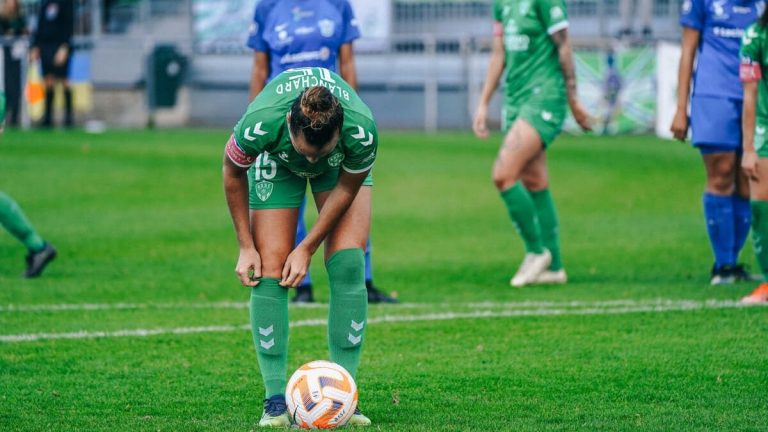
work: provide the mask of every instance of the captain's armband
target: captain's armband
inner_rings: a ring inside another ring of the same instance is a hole
[[[231,136],[227,143],[225,150],[226,154],[231,161],[236,165],[243,168],[247,168],[254,164],[256,157],[251,156],[245,153],[236,142],[234,135]]]

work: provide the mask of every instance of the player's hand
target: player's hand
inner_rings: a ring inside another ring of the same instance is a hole
[[[588,132],[592,131],[592,125],[591,119],[589,114],[579,101],[571,101],[570,106],[572,114],[576,122],[583,131]]]
[[[250,249],[241,249],[235,271],[242,285],[252,287],[257,286],[262,275],[260,256],[254,247]]]
[[[39,48],[35,47],[32,47],[29,53],[29,60],[30,62],[34,62],[38,60],[40,56],[39,55]]]
[[[473,121],[473,131],[476,137],[483,139],[487,138],[489,135],[489,131],[487,125],[487,106],[483,105],[479,105],[476,111]]]
[[[69,52],[68,48],[66,46],[62,45],[57,50],[54,57],[54,64],[58,66],[64,65],[66,63]]]
[[[741,166],[746,176],[750,178],[750,180],[757,182],[758,180],[758,162],[759,158],[755,150],[745,150],[742,156]]]
[[[673,120],[670,130],[676,140],[685,141],[688,131],[688,116],[685,110],[678,109],[673,119]]]
[[[284,287],[297,287],[301,282],[307,273],[312,255],[307,249],[300,244],[287,257],[282,273],[282,279],[279,284]]]

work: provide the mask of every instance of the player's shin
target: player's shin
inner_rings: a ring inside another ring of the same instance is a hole
[[[563,265],[560,250],[559,227],[558,217],[553,199],[549,189],[529,192],[534,203],[538,217],[541,229],[543,246],[551,252],[552,260],[548,270],[555,271],[562,269]]]
[[[541,229],[535,207],[530,195],[521,182],[517,182],[513,187],[501,192],[501,196],[507,208],[509,215],[515,224],[523,239],[527,252],[538,254],[542,253],[544,249],[542,242]]]
[[[326,262],[329,277],[330,289],[330,298],[328,330],[330,357],[332,361],[339,364],[349,371],[351,375],[355,378],[359,363],[367,319],[367,295],[364,274],[364,254],[362,249],[353,248],[341,250],[333,254]]]
[[[744,245],[750,229],[751,219],[751,208],[750,199],[742,197],[735,193],[732,197],[733,204],[734,224],[734,235],[735,239],[734,244],[734,256],[737,262],[740,252]]]
[[[752,215],[752,234],[754,245],[754,249],[757,261],[761,272],[764,278],[768,277],[768,201],[756,200],[751,201]]]
[[[252,331],[259,365],[266,391],[266,397],[283,394],[286,387],[288,334],[289,330],[287,289],[279,286],[279,280],[272,278],[262,278],[260,283],[251,292],[250,314]]]
[[[39,251],[43,249],[45,245],[44,241],[36,232],[17,203],[9,196],[0,191],[0,225],[4,226],[9,232],[26,246],[30,251]]]

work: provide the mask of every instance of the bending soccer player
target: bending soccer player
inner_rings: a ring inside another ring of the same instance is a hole
[[[261,92],[267,82],[286,70],[303,67],[323,67],[338,73],[352,88],[357,89],[357,71],[354,60],[353,41],[361,36],[351,5],[347,0],[324,0],[300,2],[292,2],[276,0],[265,0],[256,3],[252,28],[246,44],[254,51],[252,72],[250,82],[250,96],[251,100]],[[382,292],[373,284],[370,238],[365,250],[367,295],[369,303],[396,303],[397,299]],[[315,301],[309,271],[298,287],[292,301],[299,303],[310,303]],[[301,205],[298,222],[296,244],[302,242],[307,232],[304,218],[305,200]]]
[[[328,341],[331,360],[346,368],[355,378],[359,363],[367,316],[364,252],[369,230],[371,214],[371,169],[375,161],[378,141],[376,126],[370,110],[351,87],[336,74],[322,68],[305,68],[286,71],[277,76],[259,93],[236,126],[227,144],[223,165],[224,186],[240,249],[236,272],[242,284],[251,287],[251,324],[266,395],[260,426],[286,427],[290,425],[284,397],[287,371],[288,314],[288,288],[298,286],[308,270],[311,257],[321,243],[325,242],[325,262],[330,284],[330,305],[328,324]],[[304,198],[308,180],[320,213],[316,223],[299,244],[294,246],[299,209]],[[355,425],[368,425],[371,421],[357,410],[348,423]],[[250,192],[246,171],[255,165]]]
[[[689,0],[684,3],[680,16],[682,31],[682,50],[678,73],[677,110],[671,126],[673,136],[682,142],[687,138],[689,124],[689,105],[693,145],[699,150],[706,173],[706,182],[702,200],[707,230],[714,259],[710,275],[711,285],[724,285],[753,278],[737,260],[748,235],[751,217],[749,197],[749,182],[739,168],[742,155],[741,140],[742,89],[738,81],[739,37],[743,30],[757,19],[760,2],[752,0],[739,3],[730,2],[718,9],[710,0]],[[732,6],[738,13],[725,13]],[[690,84],[693,76],[693,90]]]
[[[741,62],[739,75],[743,85],[743,112],[742,117],[743,153],[741,165],[750,182],[753,239],[755,252],[764,280],[752,293],[741,300],[745,303],[762,303],[768,301],[768,231],[768,135],[766,134],[768,126],[768,77],[765,72],[768,65],[768,11],[764,11],[757,22],[746,30],[742,38],[740,54]]]
[[[487,117],[488,105],[502,75],[506,73],[506,90],[502,114],[502,128],[506,133],[493,168],[493,180],[525,244],[526,256],[510,283],[516,287],[538,283],[565,283],[567,279],[560,253],[557,217],[553,200],[549,190],[546,149],[560,133],[569,105],[576,122],[586,131],[591,129],[589,116],[578,100],[572,54],[567,30],[568,24],[564,2],[560,0],[534,0],[525,4],[512,0],[495,0],[493,7],[495,23],[492,53],[486,79],[473,122],[474,133],[481,138],[488,138]]]

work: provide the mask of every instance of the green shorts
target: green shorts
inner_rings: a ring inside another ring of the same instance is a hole
[[[532,97],[525,100],[506,100],[502,109],[502,129],[505,133],[511,127],[516,119],[521,118],[531,125],[539,134],[545,148],[561,133],[563,124],[567,115],[566,102],[562,97]]]
[[[761,119],[757,119],[755,128],[754,139],[754,145],[757,155],[761,158],[768,158],[768,121],[761,121]]]
[[[277,160],[265,152],[247,172],[249,188],[249,208],[254,209],[270,209],[299,208],[304,200],[308,180],[313,193],[317,193],[329,191],[335,187],[339,174],[339,168],[333,169],[318,176],[310,179],[296,175],[287,168],[277,162]],[[363,182],[363,186],[373,186],[372,173],[369,173]]]

